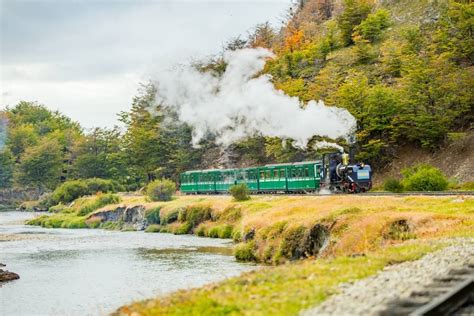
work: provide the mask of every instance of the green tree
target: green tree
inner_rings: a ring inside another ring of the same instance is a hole
[[[123,148],[121,133],[118,128],[109,129],[103,128],[96,128],[76,142],[72,151],[72,160],[71,173],[76,178],[113,178],[125,184],[128,174],[127,163],[128,161]]]
[[[438,52],[447,55],[448,58],[458,63],[466,63],[469,65],[473,65],[474,61],[474,38],[473,34],[474,16],[474,3],[471,1],[457,1],[449,0],[447,9],[442,14],[436,30],[434,34],[434,43]]]
[[[342,13],[337,17],[338,26],[341,32],[341,37],[343,45],[347,46],[353,43],[352,37],[355,27],[361,23],[367,16],[370,12],[372,6],[370,1],[362,0],[344,0],[344,9]]]
[[[15,180],[20,184],[24,186],[34,187],[42,190],[55,188],[60,181],[63,163],[62,151],[57,141],[44,139],[38,145],[27,148],[22,156],[22,159],[18,166],[15,176]]]
[[[354,37],[360,36],[361,38],[370,42],[374,42],[377,40],[379,40],[382,34],[382,31],[390,26],[390,14],[388,10],[383,9],[379,9],[373,13],[369,14],[366,19],[362,21],[359,25],[354,28]]]
[[[0,188],[7,188],[12,186],[13,180],[14,157],[10,150],[4,146],[4,150],[0,150]]]
[[[8,134],[7,144],[12,153],[19,159],[20,156],[28,147],[36,145],[38,142],[38,136],[34,127],[30,124],[26,124],[28,125],[12,126],[11,127]]]

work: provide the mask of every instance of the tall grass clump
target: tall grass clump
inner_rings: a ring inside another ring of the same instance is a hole
[[[406,168],[401,171],[404,177],[402,183],[405,189],[409,191],[442,191],[447,189],[449,184],[448,180],[444,175],[439,169],[429,165],[422,164],[411,168]]]
[[[83,216],[87,215],[96,210],[104,206],[111,204],[115,204],[120,202],[120,197],[115,194],[109,193],[107,194],[102,194],[98,195],[94,200],[88,201],[81,206],[77,214],[79,216]]]
[[[237,184],[230,187],[229,191],[233,197],[236,201],[245,201],[250,199],[250,192],[246,184],[242,183],[243,184]]]
[[[156,180],[148,184],[146,189],[147,195],[152,201],[167,201],[171,200],[172,196],[176,190],[176,186],[174,182],[170,180],[164,179]]]
[[[404,188],[403,189],[403,185],[399,180],[392,178],[388,178],[384,183],[384,190],[390,192],[398,193],[403,192]]]
[[[160,217],[160,213],[161,207],[156,207],[156,208],[148,210],[145,215],[146,221],[147,219],[148,224],[160,224],[161,222]]]

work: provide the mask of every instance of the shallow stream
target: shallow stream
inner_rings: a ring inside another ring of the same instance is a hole
[[[21,279],[0,285],[0,315],[101,315],[108,314],[126,303],[165,294],[176,290],[196,287],[242,273],[255,268],[253,265],[237,263],[231,253],[229,241],[196,237],[187,235],[157,234],[138,232],[122,232],[86,229],[49,229],[23,225],[24,220],[33,217],[33,213],[11,212],[0,212],[0,262],[8,265],[5,269],[19,274]]]

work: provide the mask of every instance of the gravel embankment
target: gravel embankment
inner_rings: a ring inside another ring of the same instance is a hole
[[[414,291],[421,290],[432,282],[433,278],[445,276],[449,270],[463,266],[474,260],[474,239],[460,238],[449,240],[451,245],[439,251],[431,253],[416,261],[403,263],[387,267],[375,275],[362,280],[351,283],[342,284],[339,288],[339,293],[332,296],[315,308],[307,310],[301,313],[303,316],[316,315],[376,315],[385,309],[388,302],[398,298],[406,298]]]

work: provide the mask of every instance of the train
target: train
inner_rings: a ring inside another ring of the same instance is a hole
[[[180,192],[184,194],[227,194],[231,186],[238,184],[246,184],[251,194],[290,193],[309,193],[327,190],[334,192],[357,193],[369,191],[372,187],[372,169],[370,165],[360,162],[355,164],[352,154],[336,152],[323,155],[321,160],[276,164],[245,168],[223,169],[193,170],[180,173]]]

